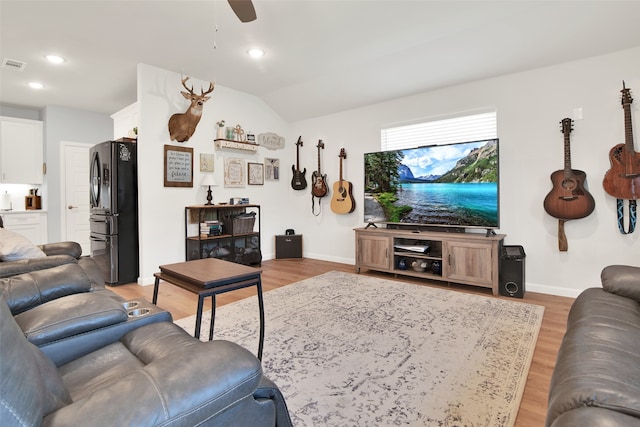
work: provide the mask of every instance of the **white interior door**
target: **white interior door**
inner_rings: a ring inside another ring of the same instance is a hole
[[[64,204],[63,208],[65,212],[62,216],[63,220],[63,232],[64,240],[77,242],[81,245],[83,255],[90,255],[89,196],[90,179],[89,174],[89,151],[91,147],[85,144],[62,142],[62,177],[63,183],[62,187]]]

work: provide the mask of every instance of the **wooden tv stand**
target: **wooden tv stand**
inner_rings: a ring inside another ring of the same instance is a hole
[[[357,274],[363,268],[433,280],[460,283],[492,289],[493,295],[498,295],[499,281],[499,266],[500,248],[506,235],[498,234],[488,235],[477,233],[426,231],[415,227],[400,229],[378,228],[355,228],[356,268]],[[411,265],[415,262],[419,264],[426,263],[426,271],[416,271]],[[418,250],[425,246],[429,248],[426,253]],[[400,268],[404,258],[405,269]],[[414,246],[413,251],[405,248]],[[433,267],[436,263],[435,273]],[[440,268],[436,268],[439,262]]]

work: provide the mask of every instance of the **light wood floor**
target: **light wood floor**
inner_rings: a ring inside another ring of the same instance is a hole
[[[566,320],[573,298],[563,297],[527,292],[523,300],[516,300],[544,306],[545,312],[526,386],[516,423],[516,427],[543,426],[546,414],[548,389],[552,371],[555,365],[556,355],[566,328]],[[349,272],[355,272],[355,266],[309,259],[295,260],[269,260],[262,263],[262,275],[264,292],[333,270]],[[168,284],[164,284],[159,287],[158,305],[170,312],[175,320],[195,314],[197,298],[192,293]],[[365,271],[361,274],[449,289],[464,292],[491,296],[491,290],[459,285],[448,285],[443,282],[430,283],[416,279],[369,271]],[[109,288],[129,300],[143,297],[151,302],[154,286],[140,286],[135,283]],[[255,287],[231,292],[217,296],[218,306],[229,303],[254,295]],[[205,309],[211,308],[205,304]]]

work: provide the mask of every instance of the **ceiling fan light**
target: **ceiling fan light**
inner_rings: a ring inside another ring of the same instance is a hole
[[[265,52],[262,50],[257,48],[253,48],[251,49],[250,49],[246,52],[253,58],[259,58],[265,55]]]
[[[46,56],[44,57],[50,62],[54,64],[60,64],[65,62],[65,60],[63,57],[53,54],[44,55]]]

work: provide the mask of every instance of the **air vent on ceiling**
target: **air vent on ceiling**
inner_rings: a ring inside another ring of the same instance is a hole
[[[19,71],[23,71],[27,65],[26,62],[19,61],[14,59],[5,58],[2,62],[2,67],[4,68],[11,69]]]

